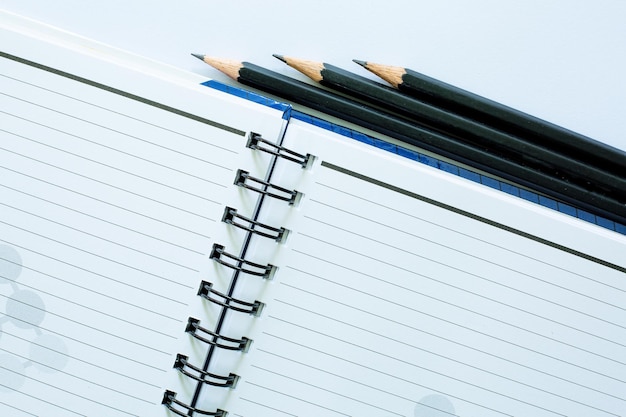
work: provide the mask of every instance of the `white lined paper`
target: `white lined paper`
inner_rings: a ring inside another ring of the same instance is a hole
[[[603,237],[604,232],[557,218],[554,228],[580,234],[573,239],[561,234],[553,247],[521,235],[445,209],[447,203],[466,211],[468,206],[459,190],[468,185],[395,158],[385,159],[381,152],[330,138],[333,134],[316,132],[295,122],[291,126],[285,146],[314,154],[334,165],[318,165],[312,174],[314,184],[302,189],[306,196],[291,247],[266,310],[267,317],[244,373],[237,403],[231,403],[234,412],[243,416],[296,415],[301,416],[382,415],[535,416],[622,416],[626,410],[626,350],[624,266],[610,266],[623,243]],[[511,215],[490,215],[489,219],[528,232],[550,212],[530,212],[522,203],[504,201],[491,190],[471,189],[483,200],[485,213],[507,207]],[[590,238],[604,245],[606,265],[560,249],[559,245],[576,247]],[[400,178],[412,178],[404,194],[343,172],[343,167],[398,187]],[[415,192],[443,195],[442,206],[412,197]]]
[[[46,65],[60,63],[65,69],[72,60],[79,77],[105,81],[115,73],[114,89],[130,87],[130,96],[104,85],[96,86],[7,57],[0,57],[0,256],[0,373],[0,415],[167,415],[161,401],[165,388],[184,390],[172,366],[175,355],[183,351],[199,362],[207,347],[194,345],[184,331],[188,315],[209,311],[196,294],[208,252],[216,236],[234,246],[240,237],[225,238],[218,227],[225,205],[235,205],[247,211],[251,202],[240,201],[232,182],[237,168],[245,165],[252,173],[264,172],[263,159],[253,158],[245,146],[245,128],[276,136],[282,123],[280,114],[194,86],[184,87],[162,79],[154,78],[4,28],[2,34],[16,41],[2,51],[32,60],[33,51],[58,52],[52,63],[46,53],[35,63]],[[204,105],[189,118],[150,103],[150,99],[169,104],[183,100]],[[199,316],[209,328],[214,317]],[[168,91],[176,91],[176,96],[163,100]]]

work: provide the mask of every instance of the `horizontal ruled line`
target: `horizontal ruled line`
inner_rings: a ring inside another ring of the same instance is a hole
[[[610,414],[610,412],[565,396],[540,388],[535,385],[528,384],[473,365],[444,355],[401,340],[395,339],[368,329],[351,324],[347,322],[306,309],[294,305],[281,300],[276,300],[290,306],[325,318],[365,332],[376,336],[385,338],[392,341],[440,358],[451,361],[456,363],[517,384],[587,407]],[[409,325],[348,305],[326,297],[318,296],[321,298],[385,320],[402,326],[414,330],[422,332],[421,330]],[[514,399],[513,398],[484,387],[481,387],[470,382],[461,380],[411,362],[411,364],[416,367],[464,383],[495,393]],[[374,350],[369,349],[323,333],[307,328],[309,331],[322,334],[330,338],[360,347],[371,352],[382,354]],[[600,391],[601,394],[613,397],[624,401],[623,398],[616,397],[610,394]],[[487,354],[487,353],[477,349],[472,350]],[[318,295],[310,292],[304,291],[312,295]],[[401,359],[388,356],[390,358],[394,359],[399,360]],[[568,383],[573,381],[565,380]],[[518,401],[526,403],[525,401],[518,400]],[[581,384],[574,383],[576,386]],[[284,320],[287,323],[294,324]],[[596,389],[591,390],[598,392]]]
[[[204,253],[171,242],[139,231],[107,220],[67,206],[52,201],[26,192],[22,190],[19,190],[0,183],[0,187],[2,187],[44,202],[64,209],[105,223],[137,234],[151,239],[195,253],[200,255],[204,255]]]
[[[379,410],[392,414],[400,416],[404,416],[404,414],[400,414],[384,408],[375,405],[349,396],[344,394],[340,394],[339,392],[333,391],[305,381],[282,374],[278,372],[267,369],[257,365],[250,365],[253,367],[275,375],[280,376],[286,379],[297,382],[315,388],[328,392],[337,396],[345,398],[353,401],[367,406]],[[350,381],[355,382],[347,378],[343,378]]]
[[[129,176],[141,179],[150,182],[159,186],[173,190],[211,203],[220,204],[219,202],[205,197],[164,183],[114,166],[71,152],[42,142],[13,132],[2,129],[0,131],[47,148],[56,150],[56,151],[64,153],[91,163],[105,167],[109,169],[123,173]],[[223,187],[223,185],[212,181],[206,181],[218,186]]]
[[[177,322],[182,323],[182,320],[164,314],[129,302],[102,292],[96,291],[88,287],[79,285],[74,282],[60,278],[60,277],[49,274],[42,271],[23,264],[18,264],[10,260],[0,258],[5,262],[13,264],[22,268],[53,279],[58,281],[89,292],[105,298],[119,302],[126,306],[130,306],[149,313]],[[21,282],[20,281],[20,286],[35,288]],[[8,278],[3,276],[3,278],[16,284]],[[38,288],[37,291],[44,293],[46,293]],[[51,294],[49,295],[53,296],[55,295]]]
[[[388,206],[379,202],[368,199],[324,183],[316,182],[317,185],[336,191],[354,198],[388,210],[434,226],[485,244],[522,257],[530,259],[534,261],[568,273],[593,282],[600,285],[622,292],[626,292],[626,289],[616,287],[588,276],[536,258],[514,250],[483,239],[477,236],[464,233],[458,230],[413,214],[400,210],[396,207]],[[571,255],[577,255],[575,252]]]
[[[142,251],[136,248],[130,247],[119,242],[104,238],[104,237],[85,231],[51,219],[11,205],[1,202],[0,205],[1,205],[23,213],[49,222],[66,228],[86,235],[102,241],[107,242],[125,249],[145,255],[158,260],[187,270],[196,273],[199,271],[182,264],[160,257],[150,253]]]
[[[18,283],[20,288],[29,288],[40,294],[44,294],[74,305],[94,312],[118,321],[149,331],[168,338],[176,339],[176,337],[160,331],[120,317],[105,312],[79,303],[52,293],[45,291],[38,287],[29,285],[22,282]],[[1,269],[0,272],[0,277],[12,283],[16,281],[11,281],[9,277],[3,276]],[[4,259],[0,258],[4,262],[8,261]],[[121,302],[128,306],[128,304],[122,301]],[[0,294],[0,298],[5,296]],[[9,261],[8,262],[12,263],[14,262]]]
[[[69,188],[64,187],[42,179],[6,167],[0,166],[0,168],[14,173],[40,182],[51,186],[55,188],[61,189],[69,192],[98,202],[136,215],[166,225],[209,239],[212,237],[176,225],[144,214],[139,212],[134,211],[122,206],[116,205],[106,201],[77,191]]]
[[[412,233],[406,231],[366,217],[357,215],[341,209],[316,200],[310,200],[316,203],[347,214],[370,222],[429,243],[438,246],[451,250],[512,272],[560,289],[598,302],[626,312],[626,307],[613,304],[561,285],[556,284],[547,280],[498,263],[486,258],[481,257],[429,239],[423,236]],[[514,288],[486,278],[486,277],[471,274],[492,283],[539,299],[589,316],[596,319],[606,321],[596,317],[560,304]],[[371,238],[309,216],[304,216],[310,219],[338,229],[379,243],[379,242]],[[543,263],[535,258],[520,254],[509,250],[509,251],[524,258]],[[447,264],[439,262],[429,258],[424,258],[444,266],[453,267]],[[618,324],[607,321],[607,322],[626,329],[626,326],[622,326]],[[582,277],[593,282],[599,282],[586,277]],[[609,286],[612,289],[623,291],[621,289]],[[404,251],[414,255],[419,256],[409,251]],[[403,249],[391,246],[395,249],[401,250]],[[566,272],[570,272],[561,268],[557,268]],[[500,247],[492,244],[492,246]]]
[[[81,118],[52,108],[1,92],[0,94],[22,102],[27,103],[33,106],[41,108],[91,125],[124,136],[147,144],[159,148],[205,163],[225,170],[232,171],[232,168],[224,166],[178,150],[165,146],[159,144],[137,136],[99,124],[92,121]],[[9,113],[1,112],[17,117],[16,115]],[[20,118],[24,120],[31,121],[31,120]]]
[[[151,404],[151,402],[143,398],[138,397],[102,384],[98,383],[95,381],[84,378],[57,368],[52,367],[42,362],[36,361],[30,358],[8,350],[0,348],[0,350],[12,355],[22,358],[29,362],[36,363],[44,367],[63,374],[67,375],[80,381],[86,382],[100,387],[133,399],[141,401],[146,403]]]
[[[0,404],[7,407],[17,410],[25,414],[27,414],[31,415],[35,417],[39,417],[35,414],[33,414],[25,410],[14,406],[15,405],[10,405],[0,401]],[[5,387],[7,386],[2,385]]]
[[[325,407],[322,406],[316,403],[310,402],[300,398],[275,390],[269,388],[249,381],[245,382],[249,384],[272,392],[274,392],[287,397],[292,398],[305,403],[324,409],[335,413],[338,414],[350,417],[350,415]]]
[[[336,248],[342,249],[346,251],[375,261],[412,274],[420,276],[438,283],[489,301],[524,313],[559,325],[573,330],[622,347],[626,347],[626,344],[621,343],[611,339],[606,338],[584,330],[535,313],[486,296],[451,284],[427,275],[417,273],[413,271],[390,263],[342,246],[302,233],[299,234],[301,235]],[[387,243],[376,241],[376,242],[423,259],[429,259],[422,256],[391,245]],[[441,264],[464,274],[481,278],[480,276],[459,268],[453,267],[445,264]],[[604,321],[617,327],[623,328],[624,327],[598,318],[599,321]],[[511,326],[517,327],[512,324],[500,321]],[[573,311],[578,312],[578,310],[569,309]],[[369,240],[375,241],[373,238]],[[491,319],[501,321],[494,318]]]
[[[246,132],[184,111],[125,91],[72,74],[41,64],[12,55],[0,51],[0,57],[14,61],[18,63],[30,66],[50,73],[59,76],[79,82],[125,98],[139,102],[192,120],[235,134],[240,136],[244,136]]]
[[[304,329],[353,346],[357,347],[375,354],[395,360],[407,365],[459,382],[511,400],[561,416],[568,417],[567,415],[537,405],[485,387],[457,378],[393,356],[385,354],[377,350],[372,349],[334,337],[288,321],[271,315],[272,318]],[[504,414],[501,410],[496,410],[485,405],[470,401],[448,393],[415,382],[402,379],[404,381],[445,395],[486,409]],[[379,334],[321,314],[317,314],[320,316],[387,339],[416,349],[423,350],[411,344]],[[275,300],[302,310],[315,314],[315,312],[305,309],[300,308],[292,304],[279,300]],[[337,357],[339,359],[355,364],[357,364],[345,358]],[[591,408],[596,408],[586,404],[582,404]],[[619,417],[621,416],[612,413],[608,413]],[[267,333],[271,336],[277,336]]]
[[[416,402],[414,399],[405,397],[378,387],[370,385],[364,383],[311,365],[306,363],[302,362],[262,349],[258,349],[259,351],[282,359],[286,361],[304,366],[335,377],[393,396],[407,401],[412,404]],[[426,386],[414,383],[414,382],[380,371],[365,365],[360,364],[338,356],[329,354],[324,352],[292,341],[263,331],[264,334],[289,343],[306,348],[349,363],[359,366],[366,369],[371,370],[384,375],[389,376],[420,387],[443,394],[449,395]],[[457,416],[457,415],[422,403],[423,406],[429,407],[439,413],[444,413],[453,416]]]
[[[45,254],[20,245],[10,241],[5,240],[0,237],[0,241],[28,251],[44,257],[69,266],[77,269],[106,279],[120,284],[140,291],[144,294],[149,294],[175,303],[180,305],[187,306],[187,304],[178,300],[168,297],[162,294],[147,290],[141,287],[135,286],[121,280],[117,280],[113,278],[79,266],[70,263],[54,257]]]
[[[286,412],[286,411],[281,410],[274,407],[269,406],[243,397],[239,397],[240,399],[251,403],[268,409],[279,412],[283,414],[291,416],[298,417],[298,415]],[[237,414],[234,415],[237,416]]]
[[[171,355],[171,353],[156,348],[115,334],[101,329],[97,327],[86,324],[82,322],[52,311],[35,306],[13,298],[13,303],[19,303],[26,306],[31,309],[41,311],[48,315],[55,316],[61,319],[78,325],[104,335],[147,349],[163,355]],[[3,317],[8,317],[17,320],[30,326],[37,327],[37,323],[32,323],[16,316],[14,316],[5,312]],[[5,295],[0,294],[0,298],[10,299],[10,297]]]
[[[294,326],[367,351],[376,355],[382,356],[416,368],[424,370],[455,381],[469,385],[474,387],[527,405],[550,413],[567,417],[567,415],[537,405],[485,387],[466,381],[451,376],[399,358],[396,356],[388,355],[379,351],[326,334],[272,315],[270,315],[271,318]],[[281,337],[267,332],[263,333],[276,338],[317,352],[379,373],[450,397],[493,411],[503,414],[508,415],[502,411],[494,409],[484,404],[477,403],[425,385],[355,362],[343,357],[337,356]],[[420,349],[414,346],[362,328],[319,314],[321,316],[375,335],[415,348]],[[352,381],[357,383],[410,401],[414,400],[402,397],[396,394],[332,373],[321,370],[331,375]],[[612,415],[619,417],[619,415],[603,410],[597,408],[587,404],[578,403],[587,407]],[[280,300],[277,300],[296,308],[298,307]],[[289,359],[302,365],[312,367],[309,365]],[[312,313],[316,313],[306,309],[301,309]],[[549,394],[553,393],[538,389]],[[562,399],[571,400],[563,396]]]
[[[238,154],[237,151],[220,146],[182,133],[135,117],[98,105],[94,103],[79,99],[79,98],[67,95],[57,91],[19,79],[5,75],[0,74],[2,76],[23,84],[25,84],[54,94],[60,96],[103,110],[110,113],[148,125],[179,136],[184,137],[203,144],[231,153]],[[236,134],[240,134],[237,131]]]
[[[474,329],[429,313],[410,307],[402,305],[405,308],[452,325],[502,342],[540,355],[584,370],[605,377],[621,382],[626,383],[626,381],[618,379],[602,373],[581,366],[530,348],[526,347],[505,339],[483,332]],[[456,307],[460,309],[480,316],[518,329],[548,340],[591,354],[621,365],[626,365],[618,360],[613,358],[603,356],[595,352],[587,350],[575,345],[569,344],[557,339],[537,333],[529,329],[523,328],[493,317],[485,315],[463,307],[448,302],[442,301],[443,303]],[[424,295],[423,294],[409,288],[394,284],[368,274],[358,272],[362,275],[370,277],[420,295]],[[435,297],[425,296],[434,300],[441,301]],[[342,267],[348,270],[359,272],[346,267]],[[311,256],[302,252],[296,251],[304,255]],[[315,258],[322,261],[329,262],[319,258]],[[340,266],[337,263],[332,265]]]
[[[618,397],[609,393],[594,388],[547,372],[471,346],[427,331],[360,308],[292,286],[283,282],[284,285],[344,306],[360,312],[365,313],[436,338],[477,352],[521,367],[598,393],[604,395],[618,399],[626,402],[626,398]],[[356,292],[373,297],[385,302],[440,320],[457,325],[456,323],[441,318],[393,301],[358,289],[347,286],[311,273],[287,266],[287,268]],[[597,372],[557,358],[515,343],[480,332],[474,331],[480,334],[509,344],[516,347],[541,355],[551,359],[555,359],[565,363],[593,373]],[[474,368],[474,366],[422,348],[414,345],[409,346],[443,358]],[[464,326],[458,325],[458,326],[471,331],[475,330]],[[609,376],[599,373],[597,374],[609,378],[613,378]],[[626,381],[617,380],[620,382],[626,383]],[[406,288],[407,292],[413,290]]]
[[[97,142],[94,140],[88,139],[82,136],[75,135],[60,129],[17,116],[11,113],[8,113],[0,110],[0,113],[16,118],[53,131],[91,144],[102,148],[110,150],[153,165],[181,174],[185,175],[210,184],[214,184],[212,181],[208,180],[205,178],[197,176],[185,171],[180,170],[140,156]],[[215,184],[223,188],[227,187],[221,184]]]
[[[121,376],[132,381],[155,388],[161,388],[160,385],[153,384],[144,380],[139,379],[123,373],[112,370],[110,367],[104,367],[92,362],[85,360],[73,355],[67,354],[64,355],[74,361],[77,361],[82,363],[116,375]],[[10,332],[3,330],[3,335],[7,335],[13,337],[17,339],[40,347],[49,350],[58,354],[65,354],[63,353],[38,343],[36,341],[21,337]]]
[[[626,267],[621,266],[579,251],[540,237],[489,219],[474,214],[450,205],[429,198],[398,187],[355,172],[324,161],[322,161],[322,166],[380,187],[385,188],[423,202],[463,216],[483,223],[490,226],[512,233],[564,252],[612,269],[621,272],[626,273]],[[353,196],[353,195],[345,191],[341,191],[342,193]],[[324,185],[318,182],[317,184]]]
[[[31,323],[18,317],[15,317],[5,313],[4,316],[9,317],[13,319],[26,324],[31,327],[36,327],[39,329],[44,330],[50,333],[55,334],[61,337],[95,349],[129,361],[158,371],[163,373],[168,371],[129,357],[108,350],[86,342],[61,333],[53,330],[49,328],[45,327],[40,324],[36,323]]]
[[[121,191],[140,198],[183,212],[214,222],[216,220],[205,216],[164,202],[141,194],[100,180],[69,170],[40,160],[2,147],[0,147],[0,150],[28,159],[43,165],[49,166],[53,168],[76,176],[111,188],[116,190]],[[215,204],[220,204],[216,201],[210,201]]]
[[[106,408],[120,412],[124,414],[133,415],[126,411],[112,406],[78,394],[74,392],[61,388],[58,386],[47,383],[40,380],[31,376],[22,374],[22,376],[30,380],[35,381],[43,385],[74,396],[83,399],[92,403],[100,405]],[[82,415],[81,414],[55,404],[58,407],[76,414]],[[4,368],[10,372],[17,373],[10,369]]]
[[[96,141],[77,135],[72,134],[56,128],[40,123],[0,110],[0,112],[7,115],[33,124],[74,138],[97,146],[101,148],[107,149],[148,163],[187,176],[200,180],[204,182],[213,184],[214,183],[206,178],[200,177],[184,171],[150,160],[128,152],[123,151],[114,147],[105,145]],[[223,188],[227,188],[225,185],[215,184]]]
[[[159,275],[125,263],[91,252],[90,251],[73,246],[66,243],[41,234],[35,232],[0,220],[0,224],[4,224],[8,226],[31,234],[42,238],[76,250],[93,256],[124,267],[159,279],[183,287],[191,289],[195,287],[181,283],[174,279],[167,278]]]
[[[26,397],[30,398],[34,400],[43,402],[47,404],[62,410],[72,413],[72,414],[84,417],[88,417],[88,416],[74,411],[60,405],[43,399],[38,396],[36,397],[18,390],[16,391],[18,392]],[[4,387],[8,391],[14,391],[12,387],[10,386],[4,385],[0,380],[0,386]],[[42,416],[37,416],[40,417]]]

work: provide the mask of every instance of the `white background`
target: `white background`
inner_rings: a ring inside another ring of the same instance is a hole
[[[252,62],[300,79],[306,79],[271,56],[275,53],[330,63],[375,79],[361,67],[351,62],[353,58],[407,67],[490,98],[612,145],[626,150],[626,57],[626,1],[618,0],[431,0],[389,0],[377,2],[330,0],[311,2],[280,0],[246,1],[182,0],[175,1],[155,0],[0,0],[0,7],[65,29],[96,40],[223,81],[226,77],[191,56],[192,52]]]

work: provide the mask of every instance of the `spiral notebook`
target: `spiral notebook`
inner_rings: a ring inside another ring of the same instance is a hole
[[[626,416],[626,240],[621,227],[574,217],[553,200],[507,183],[493,189],[494,180],[441,161],[437,170],[434,158],[303,114],[285,105],[172,68],[4,12],[0,20],[0,285],[0,416],[348,416],[463,417],[508,416]]]

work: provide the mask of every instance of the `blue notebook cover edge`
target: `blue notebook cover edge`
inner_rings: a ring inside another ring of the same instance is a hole
[[[531,191],[493,178],[436,158],[364,134],[293,109],[290,104],[274,100],[238,87],[225,84],[215,80],[209,80],[200,84],[283,112],[283,119],[288,120],[292,118],[333,132],[349,138],[427,165],[469,180],[543,206],[621,234],[626,236],[626,226],[570,205]]]

